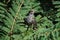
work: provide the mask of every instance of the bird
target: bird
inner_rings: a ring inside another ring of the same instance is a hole
[[[25,18],[24,19],[25,24],[28,25],[27,30],[28,30],[30,25],[33,25],[33,29],[36,30],[37,28],[37,23],[34,15],[35,11],[33,9],[29,11],[27,17]]]

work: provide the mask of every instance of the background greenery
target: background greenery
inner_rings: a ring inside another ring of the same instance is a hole
[[[60,0],[0,0],[0,40],[60,40]],[[38,29],[36,30],[32,30],[34,29],[30,28],[31,29],[26,32],[26,28],[27,29],[25,24],[24,23],[24,19],[29,11],[30,11],[30,10],[32,7],[35,11],[35,16],[37,23]]]

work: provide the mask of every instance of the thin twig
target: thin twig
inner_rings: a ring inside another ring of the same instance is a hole
[[[23,0],[21,4],[20,4],[17,12],[12,24],[10,34],[13,34],[13,31],[16,20],[18,16],[19,12],[21,9],[21,7],[24,1]],[[12,35],[10,35],[10,40],[13,40],[11,39]]]

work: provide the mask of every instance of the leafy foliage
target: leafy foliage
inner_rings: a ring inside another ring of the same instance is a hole
[[[46,5],[42,3],[44,3],[44,1],[42,0],[43,1],[37,0],[2,0],[4,1],[1,0],[0,3],[0,40],[60,40],[60,1],[56,0],[58,1],[55,1],[51,0],[52,4],[51,2],[51,6],[48,0],[46,3],[46,0],[45,1]],[[32,8],[35,10],[35,16],[37,23],[38,29],[36,30],[34,30],[31,28],[26,32],[27,29],[25,24],[24,23],[24,18],[25,18],[27,14]]]

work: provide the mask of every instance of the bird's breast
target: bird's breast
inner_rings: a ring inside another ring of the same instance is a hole
[[[28,23],[29,23],[33,21],[34,20],[34,16],[32,15],[30,15],[30,17],[29,15],[27,19]]]

